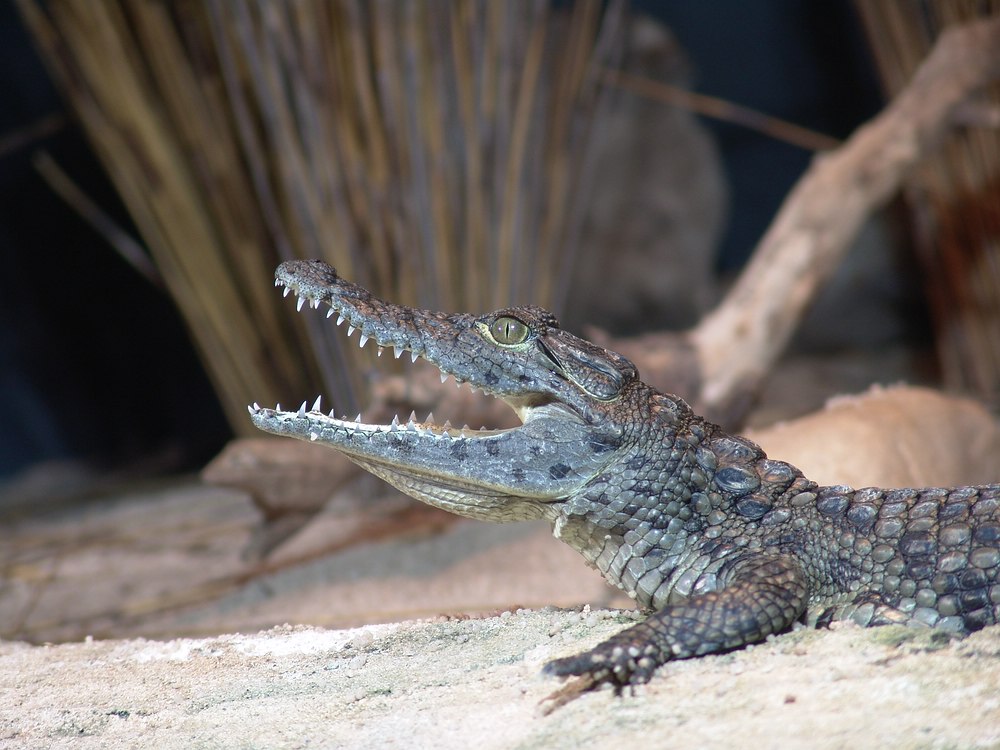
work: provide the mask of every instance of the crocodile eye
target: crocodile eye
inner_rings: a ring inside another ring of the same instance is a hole
[[[529,332],[529,328],[523,323],[515,318],[504,316],[496,319],[490,326],[490,333],[496,342],[503,345],[516,345],[522,343],[528,338]]]

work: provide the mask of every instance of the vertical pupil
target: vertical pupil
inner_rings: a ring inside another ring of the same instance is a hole
[[[493,324],[491,330],[495,339],[500,343],[513,345],[524,341],[527,334],[527,329],[525,325],[514,318],[504,317],[496,320]]]

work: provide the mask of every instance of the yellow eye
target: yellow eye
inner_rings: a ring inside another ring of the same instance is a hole
[[[524,342],[528,337],[530,332],[527,326],[516,318],[504,316],[496,319],[490,326],[490,333],[497,343],[505,345],[516,345]]]

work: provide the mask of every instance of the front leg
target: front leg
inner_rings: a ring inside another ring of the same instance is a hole
[[[648,619],[621,632],[587,652],[549,662],[545,667],[545,673],[562,677],[580,675],[586,678],[586,690],[610,683],[618,694],[624,686],[646,683],[659,666],[672,659],[691,657],[730,649],[762,640],[768,635],[787,628],[805,612],[808,594],[807,580],[800,566],[791,557],[757,554],[745,554],[734,560],[720,576],[722,585],[718,590],[693,596],[683,603],[670,605],[652,614]]]

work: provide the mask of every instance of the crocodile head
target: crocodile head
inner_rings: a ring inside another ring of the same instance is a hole
[[[461,515],[499,522],[552,515],[545,509],[575,495],[627,450],[627,427],[617,415],[630,413],[626,403],[635,388],[644,388],[631,361],[562,330],[551,313],[533,306],[513,307],[480,316],[424,311],[382,301],[363,288],[338,277],[333,268],[319,261],[288,261],[276,270],[276,284],[297,295],[299,308],[329,306],[327,317],[347,326],[348,336],[358,330],[361,347],[370,341],[399,357],[407,351],[413,360],[424,358],[440,369],[443,381],[449,375],[511,405],[523,424],[504,430],[472,430],[410,419],[376,426],[321,413],[318,402],[311,411],[305,404],[296,412],[250,406],[253,424],[268,432],[329,445],[412,497]]]

